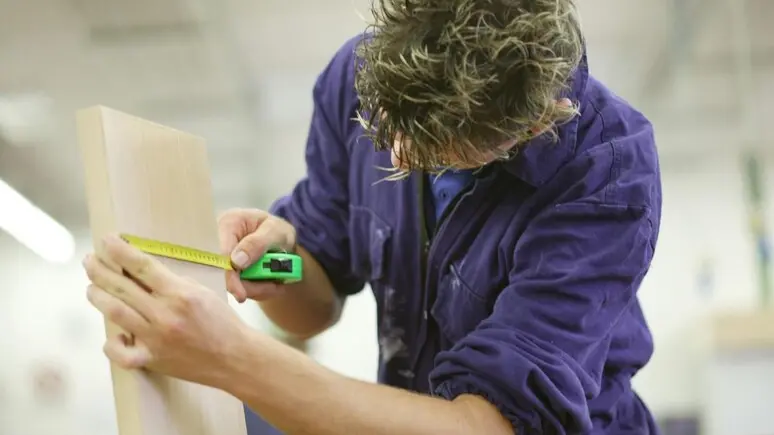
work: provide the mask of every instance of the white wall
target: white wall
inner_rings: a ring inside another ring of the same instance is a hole
[[[716,311],[753,309],[758,303],[758,288],[754,242],[749,232],[744,177],[738,157],[729,154],[708,156],[665,167],[663,177],[665,195],[661,236],[652,270],[644,283],[640,293],[644,309],[653,331],[656,350],[650,365],[635,379],[636,386],[653,410],[660,414],[697,411],[710,385],[708,361],[710,349],[710,334],[707,328],[708,317]],[[763,163],[768,166],[766,181],[768,203],[774,202],[774,167],[771,159]],[[701,273],[703,263],[711,266],[711,287],[702,286]],[[769,228],[774,228],[774,215],[769,204],[768,222]],[[741,403],[754,401],[755,397],[738,397]]]
[[[641,297],[656,340],[656,353],[651,364],[636,378],[636,386],[650,406],[658,413],[696,410],[707,392],[706,367],[708,333],[702,329],[702,322],[712,309],[753,307],[757,298],[752,241],[748,235],[744,204],[744,192],[738,162],[728,156],[719,155],[664,168],[665,203],[661,238],[654,266],[642,289]],[[111,435],[115,433],[108,369],[101,351],[103,335],[101,320],[84,298],[86,279],[80,268],[80,257],[88,247],[87,239],[80,238],[81,252],[71,265],[49,266],[5,237],[0,240],[0,331],[0,347],[4,352],[0,365],[0,430],[3,435],[70,435]],[[369,290],[348,301],[342,323],[310,344],[313,356],[329,367],[365,380],[375,379],[376,361],[375,306]],[[35,361],[51,361],[62,364],[67,375],[71,402],[64,408],[37,409],[30,395],[29,369]],[[711,294],[704,294],[697,288],[697,275],[701,262],[707,260],[713,265],[715,286]],[[246,305],[239,308],[241,315],[257,327],[266,328],[266,324],[255,315],[254,306]],[[774,165],[769,164],[768,197],[774,202]],[[774,228],[774,213],[769,213],[770,227]]]
[[[101,345],[104,334],[99,316],[90,308],[85,298],[86,279],[79,266],[80,256],[69,265],[53,266],[45,263],[23,248],[4,237],[2,247],[2,289],[0,307],[0,329],[4,330],[2,348],[5,356],[0,360],[0,382],[6,390],[0,410],[0,433],[11,435],[41,435],[58,432],[63,435],[91,433],[98,435],[114,433],[114,413],[109,399],[111,395],[108,366],[102,358]],[[38,408],[31,394],[31,367],[39,361],[61,365],[67,378],[69,400],[64,407]]]

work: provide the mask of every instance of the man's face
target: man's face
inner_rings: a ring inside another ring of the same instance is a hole
[[[463,160],[457,156],[451,155],[447,156],[448,167],[452,169],[474,169],[482,166],[494,160],[501,154],[496,151],[507,151],[517,144],[515,140],[503,142],[495,151],[482,152],[476,157],[474,161],[467,160]],[[404,138],[401,134],[397,134],[391,149],[391,162],[394,167],[400,169],[407,169],[408,165],[401,161],[400,156],[403,147],[411,147],[412,143],[410,138]]]
[[[473,159],[468,159],[464,160],[457,156],[451,155],[447,156],[448,166],[451,169],[474,169],[486,165],[499,157],[503,152],[507,152],[517,145],[517,140],[510,140],[504,142],[491,151],[483,151]],[[411,147],[412,143],[411,139],[403,136],[399,132],[394,139],[391,151],[391,162],[394,167],[398,169],[407,169],[407,165],[400,158],[402,147]],[[560,106],[570,107],[572,103],[569,99],[564,98],[558,101]],[[532,132],[536,137],[545,132],[538,129],[533,129]]]
[[[447,156],[448,166],[449,169],[473,169],[478,168],[487,164],[498,158],[503,152],[507,152],[516,145],[516,140],[510,140],[504,142],[491,151],[482,151],[475,158],[463,160],[458,156],[451,155]],[[399,133],[395,137],[390,155],[390,159],[394,168],[399,169],[408,169],[408,165],[400,160],[401,150],[404,147],[411,147],[411,138],[405,137]],[[562,106],[569,107],[572,103],[568,98],[563,98],[557,102]],[[532,132],[536,137],[545,132],[538,129],[533,129]]]

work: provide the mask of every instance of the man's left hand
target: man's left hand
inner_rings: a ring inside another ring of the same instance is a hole
[[[107,319],[124,330],[125,334],[108,337],[104,350],[109,359],[124,369],[146,368],[167,375],[212,386],[218,382],[218,375],[227,363],[229,353],[241,343],[247,327],[226,302],[214,292],[193,280],[176,275],[156,259],[131,246],[118,237],[112,235],[105,238],[99,249],[84,259],[84,267],[91,282],[87,292],[88,299]]]

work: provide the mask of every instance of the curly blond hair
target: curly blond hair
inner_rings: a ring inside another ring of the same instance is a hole
[[[498,151],[498,145],[510,139],[523,144],[538,133],[554,131],[554,126],[570,119],[576,114],[576,107],[557,104],[558,96],[567,86],[582,57],[583,45],[579,19],[573,0],[376,0],[372,6],[373,22],[357,47],[358,64],[355,85],[360,101],[358,119],[378,149],[391,149],[396,136],[410,139],[411,146],[401,146],[399,158],[406,166],[399,171],[406,173],[414,169],[435,171],[450,164],[450,155],[456,161],[473,162],[485,152],[497,152],[506,159],[511,153]]]

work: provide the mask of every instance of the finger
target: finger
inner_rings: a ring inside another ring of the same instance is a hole
[[[287,223],[278,219],[266,219],[255,231],[241,239],[230,256],[233,263],[237,268],[242,269],[256,262],[271,248],[288,249],[292,248],[292,242],[293,234],[289,231]]]
[[[103,262],[95,255],[89,255],[83,260],[83,265],[88,277],[93,284],[107,293],[127,304],[142,315],[145,319],[153,319],[152,313],[155,302],[147,290],[131,279],[125,276],[120,269],[117,271]]]
[[[266,282],[253,285],[245,285],[247,299],[258,301],[262,301],[274,298],[285,292],[284,287],[275,282]]]
[[[226,287],[228,292],[234,297],[237,302],[242,303],[246,301],[247,297],[247,292],[242,281],[239,277],[239,272],[235,271],[226,271]]]
[[[101,257],[114,262],[119,266],[133,279],[137,281],[153,292],[162,293],[171,288],[177,280],[177,276],[155,258],[130,245],[118,236],[114,235],[109,235],[103,241],[103,251],[97,255]]]
[[[226,212],[219,217],[218,222],[218,228],[221,252],[225,255],[230,255],[241,239],[245,236],[256,230],[270,215],[265,211],[254,209],[234,209]]]
[[[249,299],[260,301],[266,300],[277,296],[282,293],[283,288],[275,282],[266,282],[246,283],[239,278],[238,272],[231,271],[227,277],[227,287],[236,300],[241,303]]]
[[[113,296],[104,290],[94,285],[89,285],[87,289],[87,298],[92,305],[101,312],[106,319],[132,334],[142,334],[147,332],[149,325],[148,321],[139,313],[121,300]]]
[[[121,368],[129,370],[143,368],[152,362],[152,356],[148,348],[141,342],[135,341],[131,346],[125,334],[121,334],[109,338],[106,342],[103,349],[107,357],[113,362]]]

